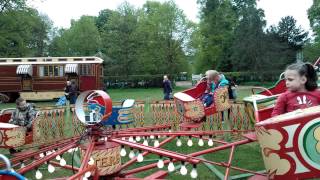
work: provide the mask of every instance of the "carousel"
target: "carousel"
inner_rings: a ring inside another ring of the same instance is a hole
[[[13,148],[18,152],[11,155],[9,159],[1,154],[0,158],[4,161],[0,165],[4,169],[0,171],[0,179],[65,179],[113,179],[117,180],[162,179],[169,178],[173,175],[184,176],[195,179],[207,178],[230,179],[303,179],[320,177],[320,165],[320,106],[296,111],[270,118],[270,110],[278,94],[263,94],[264,91],[244,99],[242,102],[232,102],[228,99],[227,90],[222,88],[216,91],[213,105],[206,108],[199,102],[198,97],[204,90],[204,85],[200,83],[196,87],[174,94],[174,101],[159,101],[151,102],[147,108],[145,102],[141,102],[130,99],[114,103],[106,92],[98,90],[84,91],[78,98],[75,106],[69,111],[67,107],[55,108],[44,108],[40,110],[37,117],[33,122],[33,130],[27,133],[24,127],[12,125],[7,123],[10,118],[11,109],[1,110],[0,121],[0,148],[5,149]],[[235,153],[240,146],[254,142],[259,143],[265,168],[258,171],[236,166],[234,161]],[[227,159],[219,160],[215,155],[224,150],[228,150],[229,154]],[[206,166],[211,171],[198,172],[199,166]],[[145,107],[151,111],[151,117],[147,117],[145,113]],[[233,175],[230,171],[238,171],[237,175]],[[206,121],[198,121],[204,117]],[[184,150],[189,148],[193,150]]]

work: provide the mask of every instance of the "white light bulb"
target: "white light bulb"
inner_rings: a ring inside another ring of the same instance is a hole
[[[150,139],[154,139],[155,138],[154,135],[150,135]]]
[[[61,160],[61,156],[59,155],[57,155],[56,157],[56,161],[57,159],[58,161]]]
[[[188,142],[187,143],[187,144],[190,148],[193,144],[192,139],[189,138]]]
[[[41,157],[39,158],[41,158],[45,157],[44,156],[43,152],[42,154],[41,152],[39,156]]]
[[[49,173],[53,173],[55,171],[55,167],[53,165],[49,164],[48,167],[48,171]]]
[[[136,141],[140,141],[141,139],[140,135],[139,137],[138,135],[136,138]]]
[[[126,152],[125,148],[121,148],[120,154],[122,157],[126,156]]]
[[[64,158],[61,158],[60,163],[59,162],[60,166],[65,166],[66,164],[66,162]]]
[[[24,169],[25,165],[22,161],[21,166],[22,169],[23,167]]]
[[[132,159],[135,157],[135,154],[133,150],[131,150],[129,154],[129,158]]]
[[[190,174],[191,178],[196,179],[198,176],[197,169],[195,168],[193,168]]]
[[[108,139],[108,137],[104,137],[104,141],[107,141]]]
[[[156,140],[154,142],[154,147],[159,147],[159,142],[160,141]]]
[[[186,175],[188,171],[185,165],[182,165],[180,169],[181,176],[182,175]]]
[[[137,160],[138,162],[142,162],[144,158],[143,157],[142,153],[139,153],[137,157]]]
[[[68,153],[72,153],[73,152],[73,148],[70,148],[68,151]]]
[[[42,179],[43,176],[41,172],[39,171],[41,170],[37,170],[35,175],[36,179]]]
[[[169,129],[169,133],[173,132],[171,131],[173,130]]]
[[[129,137],[129,142],[133,142],[134,141],[132,136]]]
[[[178,139],[176,143],[176,144],[179,148],[182,144],[182,143],[180,139]]]
[[[161,159],[160,158],[157,164],[157,167],[160,169],[164,167],[164,161]]]
[[[83,180],[88,180],[88,178],[84,176],[82,179]]]
[[[168,166],[168,170],[169,172],[173,172],[175,169],[173,162],[170,162]]]
[[[91,176],[91,172],[89,171],[85,173],[85,177],[88,178]]]
[[[148,142],[146,138],[143,143],[143,145],[148,146]]]
[[[208,142],[208,146],[213,146],[213,140],[210,138]]]
[[[204,143],[203,139],[199,139],[198,144],[199,146],[203,146],[204,144]]]
[[[88,165],[93,165],[94,164],[94,160],[91,156],[90,159],[88,163]]]

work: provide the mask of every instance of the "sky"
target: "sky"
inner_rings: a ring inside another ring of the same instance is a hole
[[[115,10],[119,5],[126,0],[30,0],[29,5],[37,9],[42,13],[48,15],[50,19],[54,22],[54,26],[58,27],[69,28],[71,19],[79,19],[83,15],[88,15],[97,16],[99,12],[104,9],[110,9]],[[307,16],[307,10],[312,6],[312,0],[258,0],[257,4],[259,8],[263,9],[265,13],[265,18],[267,21],[267,26],[273,25],[277,25],[281,18],[282,17],[290,15],[294,17],[297,21],[297,25],[301,25],[304,30],[310,30],[308,17]],[[196,4],[197,0],[174,0],[178,7],[183,10],[187,17],[191,20],[195,22],[199,22],[199,5]],[[141,7],[147,0],[127,0],[130,4],[136,7]],[[163,2],[166,0],[158,0],[157,1]]]

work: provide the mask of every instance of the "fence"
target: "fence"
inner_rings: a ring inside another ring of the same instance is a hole
[[[25,146],[25,147],[36,146],[43,144],[52,144],[60,140],[84,134],[85,129],[84,125],[80,122],[76,116],[74,107],[63,107],[59,108],[55,107],[40,108],[40,114],[33,124],[33,143]],[[117,126],[116,129],[122,129],[146,127],[161,125],[169,125],[168,131],[169,130],[175,131],[180,130],[180,123],[187,121],[175,111],[175,105],[173,101],[153,101],[147,104],[146,102],[137,100],[134,111],[135,121],[131,124]],[[252,121],[245,111],[245,105],[241,102],[235,102],[228,111],[217,113],[206,118],[207,120],[197,130],[209,131],[212,130],[232,130],[236,131],[247,130],[253,130],[253,126]],[[242,135],[240,133],[232,133],[236,136]],[[115,102],[112,104],[116,104],[119,102]]]

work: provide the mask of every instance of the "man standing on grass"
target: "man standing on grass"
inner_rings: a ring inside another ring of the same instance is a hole
[[[167,75],[164,75],[163,78],[163,86],[164,100],[170,100],[170,95],[172,92],[172,88],[170,80],[169,80]]]

